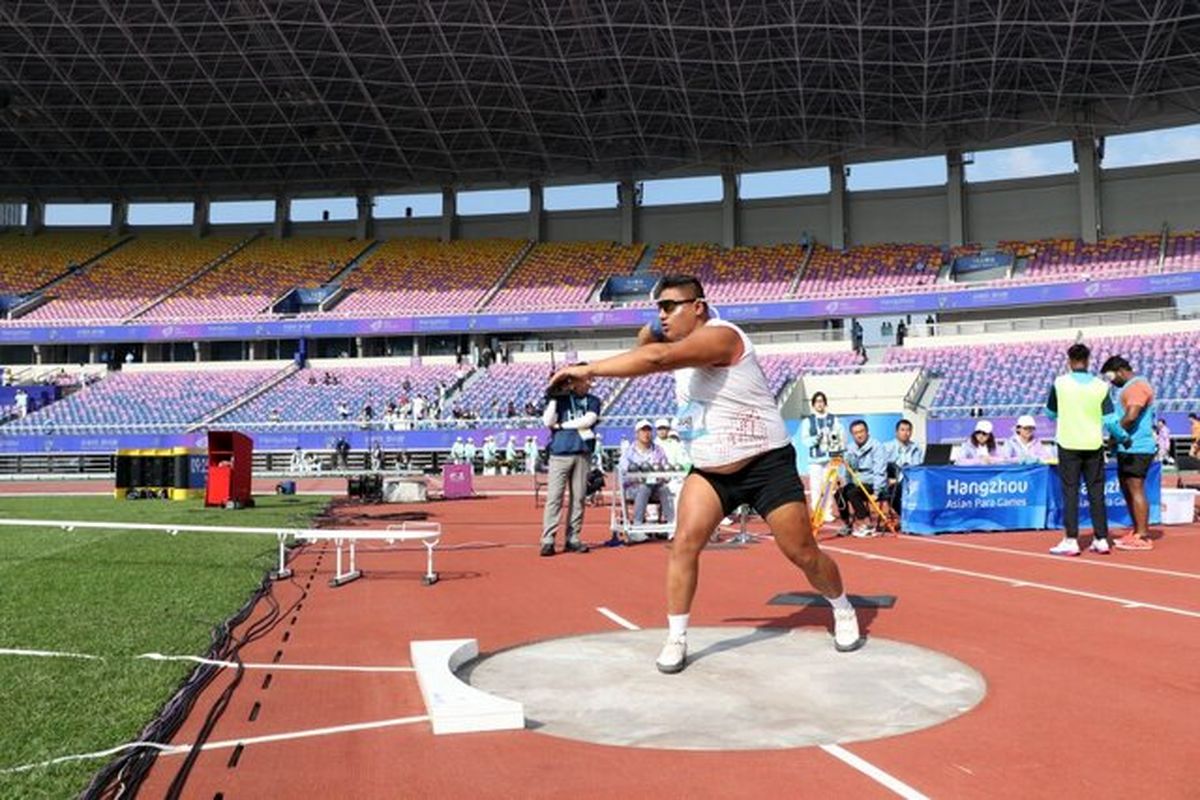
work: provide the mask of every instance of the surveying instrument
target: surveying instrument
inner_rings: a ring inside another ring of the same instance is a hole
[[[864,486],[858,474],[845,460],[845,446],[840,429],[829,429],[821,432],[821,447],[831,456],[822,476],[812,512],[811,527],[814,532],[818,530],[823,522],[827,504],[833,502],[835,493],[844,485],[840,474],[843,469],[853,482],[865,496],[872,510],[889,533],[898,534],[889,515],[884,514],[873,493]]]

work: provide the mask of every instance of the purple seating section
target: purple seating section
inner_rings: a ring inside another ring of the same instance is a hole
[[[627,275],[634,270],[645,249],[642,244],[627,246],[606,242],[574,242],[570,243],[545,243],[535,246],[488,304],[488,310],[554,308],[576,308],[586,306],[591,292],[605,277]]]
[[[885,365],[920,364],[943,377],[932,405],[932,410],[942,416],[958,416],[979,405],[988,415],[1034,413],[1042,409],[1054,378],[1065,369],[1065,352],[1072,342],[1066,339],[1059,342],[929,348],[890,348],[886,356]],[[1118,354],[1125,356],[1137,371],[1148,377],[1162,401],[1189,401],[1169,404],[1164,410],[1184,410],[1190,404],[1193,408],[1200,395],[1200,363],[1194,355],[1200,351],[1200,332],[1135,337],[1099,338],[1085,341],[1093,351],[1093,368],[1098,368],[1109,355]]]
[[[330,237],[260,238],[197,278],[202,268],[234,247],[235,237],[196,238],[181,232],[142,233],[79,274],[69,276],[48,290],[49,301],[21,318],[22,324],[124,319],[171,291],[175,292],[137,318],[176,321],[269,316],[271,304],[290,288],[325,285],[367,246],[363,241]],[[796,279],[807,255],[798,243],[723,249],[712,244],[659,244],[649,268],[651,274],[685,273],[698,275],[714,303],[765,300],[794,296],[803,298],[870,295],[919,291],[935,283],[945,255],[939,246],[913,244],[873,244],[837,251],[817,244],[802,277]],[[529,243],[512,239],[463,240],[445,243],[428,239],[398,239],[382,242],[344,277],[345,296],[327,314],[339,316],[389,316],[468,312],[477,309]],[[644,245],[623,246],[609,242],[543,243],[531,248],[486,305],[498,311],[587,307],[594,288],[607,276],[632,274],[644,252]],[[1024,256],[1027,265],[1016,277],[989,282],[998,285],[1139,274],[1159,270],[1159,234],[1142,234],[1106,239],[1092,246],[1070,238],[998,243],[999,248]],[[51,232],[32,237],[10,232],[0,235],[0,295],[32,292],[115,243],[99,232]],[[1200,269],[1200,233],[1183,233],[1169,236],[1162,268],[1167,271]],[[977,288],[979,283],[947,283],[938,289]],[[951,256],[979,249],[970,245],[949,251]]]
[[[366,315],[393,316],[403,314],[429,314],[472,311],[498,281],[526,243],[520,240],[494,239],[443,242],[425,239],[398,239],[384,242],[348,275],[342,286],[351,292],[333,308],[334,313],[347,316]]]
[[[268,313],[273,302],[293,287],[316,287],[326,283],[366,247],[366,243],[352,239],[317,237],[282,239],[259,238],[209,272],[145,314],[142,318],[159,320],[212,319],[251,317]]]
[[[542,407],[548,380],[552,371],[550,364],[515,364],[495,364],[486,371],[481,371],[463,390],[448,401],[448,408],[443,408],[443,418],[450,418],[455,408],[467,412],[481,419],[497,419],[507,417],[508,401],[512,401],[520,416],[524,417],[525,404],[532,403],[539,411]],[[614,390],[620,381],[604,378],[594,382],[592,392],[604,401]]]
[[[36,236],[27,236],[14,230],[0,234],[0,295],[22,295],[33,291],[69,271],[73,266],[82,264],[119,241],[100,233],[61,231],[44,232]]]
[[[192,238],[177,234],[151,233],[137,238],[122,246],[82,272],[53,287],[48,294],[54,299],[22,318],[34,322],[53,322],[96,319],[113,320],[127,317],[195,274],[199,269],[236,245],[238,239],[227,237]]]
[[[357,419],[366,402],[370,401],[377,421],[381,418],[389,400],[399,405],[404,396],[424,395],[429,402],[437,399],[439,382],[449,388],[455,381],[455,366],[392,367],[339,367],[335,369],[302,369],[244,405],[221,418],[220,423],[268,422],[277,409],[280,422],[319,422],[339,419],[338,404],[345,401],[353,419]],[[337,378],[337,385],[325,385],[322,380],[327,372]],[[409,390],[404,389],[405,380],[410,384]]]
[[[803,277],[797,284],[796,295],[805,298],[884,294],[900,291],[912,291],[935,282],[942,265],[941,248],[924,245],[900,244],[879,244],[853,247],[841,252],[818,245]]]
[[[125,372],[114,373],[65,399],[29,415],[22,425],[38,431],[74,425],[92,425],[132,426],[170,423],[181,424],[195,421],[267,380],[275,370],[248,369],[217,371]]]
[[[716,303],[763,299],[778,299],[786,296],[798,271],[804,263],[805,249],[796,243],[753,247],[737,247],[727,250],[713,244],[689,244],[665,243],[658,246],[650,267],[651,271],[660,274],[691,274],[699,278],[705,289],[706,296]]]

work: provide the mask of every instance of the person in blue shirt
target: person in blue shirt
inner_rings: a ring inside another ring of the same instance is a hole
[[[855,471],[862,486],[858,485],[843,466],[841,477],[842,488],[838,492],[840,509],[843,521],[851,526],[851,514],[855,518],[850,531],[854,536],[863,537],[874,535],[875,529],[870,520],[870,510],[866,491],[877,497],[886,488],[887,454],[883,445],[870,435],[869,428],[864,420],[858,419],[850,424],[851,441],[847,446],[844,457],[846,466]]]
[[[1149,506],[1145,491],[1145,481],[1157,452],[1157,443],[1155,433],[1155,394],[1151,385],[1144,377],[1135,374],[1128,360],[1116,354],[1107,359],[1101,369],[1102,375],[1118,388],[1114,416],[1105,421],[1105,431],[1115,444],[1118,481],[1134,525],[1134,531],[1114,540],[1113,544],[1117,549],[1136,551],[1153,549],[1153,544],[1149,537]]]
[[[551,430],[550,453],[547,481],[547,499],[544,514],[540,556],[552,556],[555,552],[555,539],[561,516],[563,491],[568,490],[570,510],[565,536],[564,552],[586,553],[590,549],[581,539],[588,476],[595,447],[595,434],[593,430],[599,421],[601,400],[590,392],[591,384],[587,378],[575,378],[548,399],[543,415],[543,422]]]
[[[903,470],[905,467],[921,465],[924,459],[924,446],[912,439],[913,425],[908,419],[902,419],[897,422],[895,429],[895,438],[886,444],[885,449],[887,461],[887,490],[883,495],[892,510],[899,510],[902,493]]]

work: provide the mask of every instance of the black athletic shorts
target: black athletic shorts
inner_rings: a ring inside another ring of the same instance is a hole
[[[776,508],[793,501],[806,502],[806,495],[796,467],[796,452],[791,443],[756,457],[736,472],[728,474],[717,474],[693,467],[691,472],[705,479],[713,488],[719,497],[724,515],[728,516],[741,505],[748,504],[763,518]]]
[[[1117,453],[1118,477],[1145,479],[1155,458],[1154,454]]]

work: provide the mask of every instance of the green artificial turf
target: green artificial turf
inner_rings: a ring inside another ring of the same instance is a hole
[[[195,665],[184,662],[155,662],[130,658],[145,652],[201,656],[209,647],[212,628],[238,611],[278,559],[274,537],[232,534],[137,532],[0,526],[0,647],[101,655],[104,661],[0,655],[0,797],[73,797],[105,760],[74,762],[17,774],[1,772],[4,768],[65,755],[103,750],[133,740]],[[257,508],[234,511],[204,508],[201,501],[119,501],[104,497],[0,498],[0,518],[110,521],[250,527],[305,527],[327,505],[328,497],[259,497]]]

